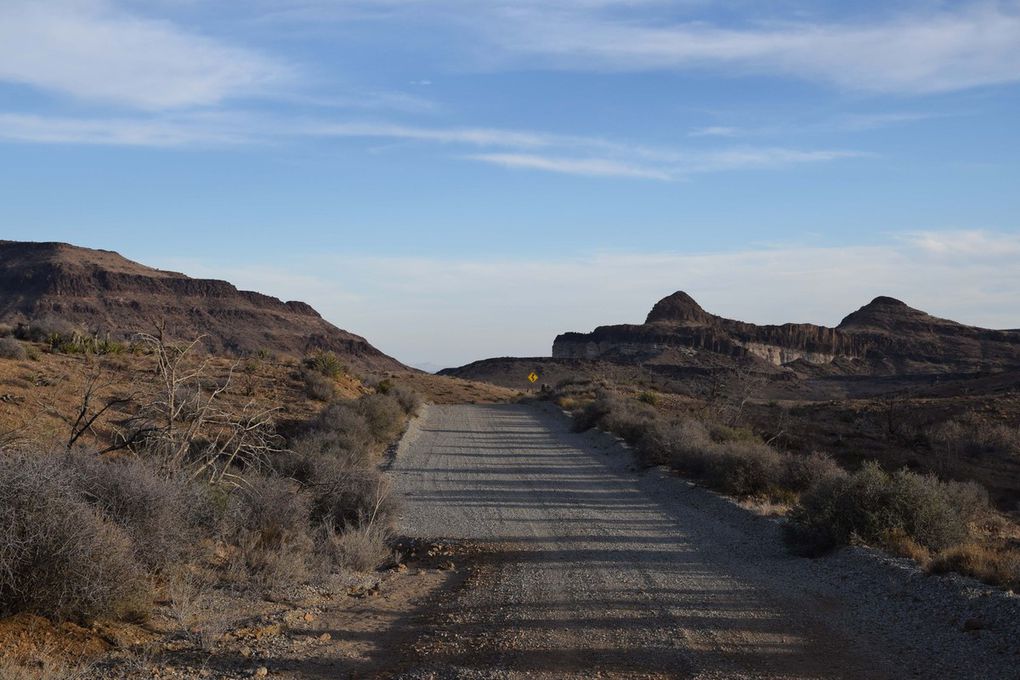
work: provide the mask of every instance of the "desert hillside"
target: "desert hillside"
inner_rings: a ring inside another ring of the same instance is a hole
[[[87,249],[66,244],[0,241],[0,324],[38,329],[42,334],[75,332],[126,341],[139,331],[151,331],[155,323],[165,322],[169,334],[180,339],[202,336],[206,348],[213,353],[241,355],[271,352],[300,357],[312,351],[331,351],[358,368],[377,370],[404,370],[403,364],[379,351],[363,338],[330,324],[305,302],[285,301],[260,293],[239,290],[227,281],[191,278],[183,274],[151,268],[127,259],[112,251]]]

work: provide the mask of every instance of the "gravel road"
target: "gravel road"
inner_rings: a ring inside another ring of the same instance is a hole
[[[776,522],[758,517],[729,501],[658,470],[634,471],[628,451],[604,433],[570,433],[569,419],[554,409],[523,405],[430,406],[406,434],[391,468],[406,503],[404,532],[422,537],[470,541],[482,545],[486,568],[453,600],[442,604],[419,668],[407,677],[851,678],[1020,678],[1020,609],[1017,598],[962,579],[928,578],[905,562],[855,548],[817,561],[791,557],[783,549]]]

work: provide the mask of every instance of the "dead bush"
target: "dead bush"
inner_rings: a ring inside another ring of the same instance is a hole
[[[359,527],[347,527],[341,531],[337,531],[332,524],[326,524],[320,529],[321,533],[317,549],[329,566],[343,570],[351,570],[359,572],[367,572],[372,571],[393,560],[394,552],[387,544],[388,532],[377,525],[367,525]]]
[[[85,500],[59,462],[50,458],[8,455],[0,468],[0,524],[4,529],[0,536],[0,613],[31,612],[56,619],[73,619],[86,622],[101,616],[136,618],[144,616],[150,604],[149,586],[135,557],[131,540],[124,530],[107,520]]]
[[[73,478],[73,483],[83,496],[108,519],[124,529],[131,538],[135,554],[145,567],[158,572],[182,560],[192,551],[196,542],[198,517],[192,514],[192,510],[201,511],[193,503],[194,497],[189,484],[183,477],[169,478],[160,477],[152,466],[139,459],[132,459],[108,461],[84,454],[67,455],[65,463]]]
[[[0,337],[0,359],[19,360],[24,360],[28,358],[28,354],[23,344],[19,341],[13,338],[7,337]]]
[[[303,366],[300,372],[300,377],[304,385],[304,393],[310,399],[326,402],[334,398],[336,389],[334,379],[315,370]]]
[[[236,548],[229,568],[236,580],[270,588],[284,587],[306,580],[308,572],[308,562],[313,545],[309,532],[309,500],[292,481],[276,477],[255,477],[249,479],[230,496],[225,525],[226,539]]]
[[[1000,422],[989,422],[974,414],[970,413],[939,424],[928,430],[928,440],[938,465],[952,471],[953,466],[962,458],[979,458],[991,455],[996,456],[1020,456],[1020,427],[1013,427]]]
[[[316,524],[338,527],[359,526],[370,524],[386,529],[391,527],[396,518],[397,504],[390,488],[388,479],[379,471],[373,468],[352,469],[339,466],[331,469],[324,463],[319,469],[319,477],[308,489],[311,496],[310,518]]]

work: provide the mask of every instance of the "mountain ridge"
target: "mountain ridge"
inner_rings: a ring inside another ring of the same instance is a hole
[[[896,298],[880,296],[844,318],[836,328],[807,323],[761,325],[724,318],[705,311],[689,294],[679,290],[655,303],[643,324],[623,324],[600,326],[588,333],[569,332],[558,335],[553,344],[552,357],[599,359],[630,363],[662,364],[696,362],[697,353],[711,353],[738,359],[749,357],[780,367],[795,366],[809,369],[813,366],[835,367],[838,371],[871,373],[884,375],[950,372],[975,372],[1001,370],[1020,366],[1020,331],[984,329],[942,319],[913,308]]]
[[[314,350],[332,351],[349,359],[355,365],[374,370],[407,370],[403,364],[378,350],[362,337],[339,328],[323,319],[315,309],[302,301],[285,301],[259,292],[240,290],[225,280],[193,278],[181,273],[151,268],[128,259],[113,251],[84,248],[61,242],[24,242],[0,240],[0,324],[29,325],[50,318],[82,328],[91,333],[125,339],[163,319],[174,336],[184,338],[203,336],[203,343],[210,351],[243,354],[265,350],[299,356]]]

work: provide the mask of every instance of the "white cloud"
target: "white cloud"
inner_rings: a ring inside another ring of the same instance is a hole
[[[0,5],[0,81],[18,83],[72,97],[149,110],[211,105],[232,97],[263,94],[294,77],[289,67],[251,50],[232,46],[202,35],[187,32],[169,22],[147,19],[120,12],[103,0],[5,0]]]
[[[736,136],[741,133],[738,128],[726,126],[708,126],[706,127],[698,128],[688,133],[689,137],[731,137]]]
[[[1020,234],[1001,234],[978,230],[959,230],[961,231],[921,232],[909,234],[904,237],[905,241],[927,253],[938,256],[959,257],[990,260],[1007,259],[1012,260],[1020,255]]]
[[[377,138],[479,148],[488,152],[465,154],[463,158],[499,166],[592,177],[621,177],[662,180],[681,179],[691,174],[737,170],[779,168],[796,164],[824,162],[867,156],[864,152],[848,150],[806,150],[775,147],[741,147],[701,150],[659,148],[615,142],[599,138],[497,128],[452,128],[409,126],[382,122],[337,122],[318,120],[299,120],[225,112],[166,114],[142,117],[78,118],[0,113],[0,140],[21,142],[164,147],[183,147],[266,143],[281,139],[303,137]],[[550,149],[552,153],[535,153]]]
[[[306,256],[268,278],[273,266],[232,269],[232,262],[207,262],[205,271],[230,279],[234,284],[290,299],[305,299],[336,325],[366,336],[375,345],[407,362],[457,365],[488,356],[548,356],[554,335],[569,330],[587,331],[601,324],[641,322],[653,302],[678,289],[689,291],[709,312],[759,323],[809,322],[833,325],[877,295],[890,295],[933,314],[966,323],[995,328],[1020,328],[1020,268],[1007,266],[1016,256],[988,259],[984,249],[1008,253],[1018,248],[1018,235],[992,232],[931,232],[896,238],[876,246],[762,248],[731,252],[599,254],[553,259],[515,258],[488,259],[331,256]],[[930,243],[957,244],[954,257],[947,257]],[[970,246],[980,240],[983,249]]]
[[[772,22],[746,28],[725,28],[699,21],[664,23],[660,17],[644,17],[636,13],[620,21],[619,15],[582,8],[504,8],[499,21],[479,21],[477,27],[510,58],[537,60],[542,66],[584,70],[720,69],[731,74],[781,74],[818,81],[853,90],[905,93],[941,92],[1020,80],[1020,16],[1015,2],[997,3],[970,3],[953,11],[926,11],[876,23],[808,23],[801,21]]]
[[[552,157],[529,154],[494,153],[490,154],[476,154],[465,157],[470,159],[509,168],[532,169],[564,174],[599,177],[615,177],[670,180],[671,176],[665,171],[648,167],[644,167],[602,158],[572,158]]]

